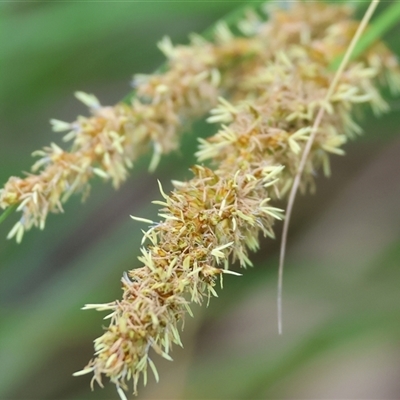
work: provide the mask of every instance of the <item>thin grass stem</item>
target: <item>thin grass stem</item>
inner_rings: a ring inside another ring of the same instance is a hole
[[[283,279],[283,274],[289,225],[294,203],[304,168],[319,126],[325,114],[325,108],[321,106],[314,122],[311,133],[304,149],[298,169],[289,195],[286,213],[286,217],[284,221],[281,241],[280,254],[278,273],[278,287],[277,302],[278,324],[278,332],[282,335],[282,301]],[[329,87],[326,95],[324,103],[329,100],[335,90],[340,78],[350,59],[356,45],[359,41],[380,0],[373,0],[370,4],[341,62],[332,82]]]
[[[373,23],[370,25],[369,29],[365,31],[363,35],[359,40],[354,49],[351,55],[350,60],[354,60],[361,55],[377,40],[384,35],[397,24],[399,23],[400,15],[400,2],[393,2],[393,4],[389,5],[382,13],[375,18]],[[341,62],[342,57],[338,57],[330,64],[330,69],[337,70],[337,69]]]

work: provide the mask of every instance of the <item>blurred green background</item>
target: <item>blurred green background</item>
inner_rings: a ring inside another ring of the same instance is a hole
[[[174,363],[156,359],[161,378],[159,385],[151,378],[147,388],[140,388],[139,399],[399,398],[400,394],[400,218],[400,99],[391,99],[392,112],[378,119],[368,114],[363,124],[367,134],[346,146],[346,157],[332,157],[332,179],[319,178],[316,195],[299,196],[292,219],[284,284],[284,335],[278,337],[276,315],[277,256],[279,241],[263,240],[261,250],[252,257],[255,267],[246,271],[242,277],[227,277],[219,298],[212,300],[209,308],[195,308],[195,320],[188,317],[183,335],[184,349],[174,348]],[[17,218],[12,215],[0,228],[0,399],[118,399],[113,385],[90,392],[88,376],[73,378],[72,373],[82,368],[93,354],[92,340],[102,334],[102,313],[78,310],[83,304],[108,302],[120,297],[121,272],[136,267],[142,226],[129,218],[129,214],[155,219],[157,210],[149,201],[159,198],[156,179],[160,179],[168,190],[170,179],[188,178],[197,136],[210,134],[213,128],[200,121],[191,135],[185,135],[181,152],[165,157],[153,176],[146,172],[149,156],[138,162],[124,186],[116,192],[109,185],[94,181],[90,198],[83,205],[76,196],[65,205],[65,214],[49,216],[45,231],[31,230],[20,245],[4,239]],[[29,170],[32,163],[31,152],[54,141],[60,143],[59,134],[51,133],[49,118],[71,121],[87,111],[72,95],[77,90],[95,93],[103,104],[114,104],[130,91],[129,82],[133,73],[150,73],[164,61],[155,43],[167,34],[176,43],[186,43],[187,33],[202,31],[224,15],[245,3],[231,1],[55,2],[9,2],[0,4],[2,36],[0,59],[1,73],[0,184],[4,184],[9,176]],[[400,55],[400,30],[398,26],[386,36],[392,48]],[[282,227],[277,224],[277,238]]]

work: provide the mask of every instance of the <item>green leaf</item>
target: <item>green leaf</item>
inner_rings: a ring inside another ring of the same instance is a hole
[[[364,33],[355,48],[350,59],[351,60],[355,60],[367,50],[375,42],[379,40],[396,25],[398,25],[400,18],[400,2],[395,1],[391,4],[370,23],[368,29]],[[331,69],[336,70],[340,64],[342,57],[339,57],[333,61],[330,67]]]

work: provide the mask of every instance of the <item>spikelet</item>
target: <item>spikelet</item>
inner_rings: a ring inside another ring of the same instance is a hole
[[[216,105],[218,96],[224,93],[233,91],[237,76],[251,72],[252,66],[242,65],[250,58],[265,57],[262,42],[256,38],[222,37],[218,29],[215,34],[215,43],[195,38],[189,46],[173,46],[169,39],[165,38],[158,45],[167,57],[167,71],[151,75],[138,75],[134,78],[135,96],[126,103],[119,103],[114,106],[102,106],[94,95],[78,92],[74,95],[90,109],[91,117],[80,117],[72,123],[51,119],[54,132],[67,132],[63,138],[64,142],[73,142],[68,152],[54,143],[32,154],[40,158],[32,167],[32,172],[24,178],[11,177],[0,191],[0,208],[4,209],[16,205],[22,216],[7,237],[16,237],[19,243],[24,232],[34,226],[44,228],[48,213],[63,212],[62,204],[74,193],[82,193],[84,199],[89,191],[89,182],[95,176],[108,180],[117,188],[126,180],[130,169],[139,156],[151,149],[153,153],[149,168],[154,171],[162,155],[176,149],[179,145],[179,137],[190,121],[202,115]]]
[[[32,171],[25,178],[11,177],[0,191],[0,208],[6,209],[15,205],[22,216],[9,233],[8,238],[16,237],[21,242],[24,232],[34,226],[43,229],[49,213],[63,212],[62,204],[74,193],[82,193],[83,200],[88,195],[91,179],[96,176],[109,181],[117,188],[126,180],[130,169],[141,154],[151,150],[153,154],[149,168],[154,171],[162,155],[178,149],[180,136],[191,120],[203,115],[217,104],[217,99],[222,95],[236,102],[255,95],[251,87],[240,83],[258,76],[261,70],[291,42],[307,47],[313,41],[315,57],[339,55],[343,47],[335,41],[335,36],[343,34],[350,37],[357,24],[348,19],[350,8],[338,6],[331,10],[322,5],[307,6],[294,5],[291,11],[274,10],[269,22],[265,23],[253,13],[249,12],[246,18],[238,26],[247,37],[235,37],[223,23],[218,24],[213,43],[193,34],[189,46],[173,46],[169,38],[164,38],[158,45],[167,58],[167,67],[165,72],[149,75],[136,75],[134,79],[135,96],[125,103],[119,103],[114,106],[102,106],[96,96],[80,92],[75,96],[89,108],[91,117],[79,117],[72,123],[51,119],[54,132],[67,132],[63,138],[64,142],[71,142],[70,150],[65,150],[54,143],[32,154],[39,157],[32,167]],[[373,74],[377,71],[386,71],[379,74],[381,80],[389,80],[393,90],[400,86],[398,75],[392,72],[397,64],[392,54],[380,42],[379,57],[373,48],[366,55]],[[387,107],[383,101],[373,107],[375,112],[385,111]],[[222,121],[223,116],[216,111],[208,120]],[[327,29],[332,39],[332,44],[327,39],[322,46],[319,38],[325,37]],[[350,118],[348,125],[356,132],[360,129]],[[369,92],[375,91],[375,97],[380,96],[372,86]],[[335,19],[343,22],[330,26]],[[318,10],[318,19],[314,11],[316,6]]]
[[[122,278],[123,299],[112,303],[86,306],[100,311],[111,310],[111,320],[103,335],[95,340],[95,356],[79,374],[93,373],[92,386],[95,381],[102,386],[103,374],[116,385],[121,397],[132,379],[135,394],[140,376],[146,381],[148,365],[159,379],[154,364],[149,357],[150,348],[168,360],[172,344],[181,345],[178,329],[187,311],[191,315],[190,302],[200,304],[216,295],[216,279],[229,271],[230,264],[237,260],[242,267],[252,266],[248,252],[258,250],[260,234],[274,238],[274,221],[283,218],[283,211],[273,206],[274,200],[285,195],[291,185],[318,109],[324,107],[326,114],[319,128],[302,177],[301,190],[313,190],[315,173],[322,168],[326,175],[330,174],[329,155],[343,155],[342,144],[361,131],[354,119],[354,114],[367,104],[376,112],[386,111],[387,106],[376,88],[378,82],[399,87],[399,68],[394,57],[382,43],[378,43],[361,58],[346,68],[332,96],[326,101],[326,94],[334,73],[327,68],[334,58],[346,50],[358,23],[349,20],[348,8],[311,3],[297,3],[290,11],[274,10],[268,23],[263,23],[252,14],[239,25],[245,33],[274,39],[265,52],[270,55],[262,61],[252,64],[252,74],[241,74],[231,99],[220,98],[207,121],[220,124],[218,132],[207,140],[201,140],[197,156],[199,164],[192,167],[193,178],[185,182],[173,181],[175,189],[167,195],[159,184],[162,200],[153,202],[160,205],[159,223],[136,217],[132,218],[150,225],[143,238],[149,244],[141,249],[140,268],[132,270]],[[219,40],[229,42],[232,38],[224,25],[218,28]],[[165,51],[172,54],[171,46],[164,42]],[[211,168],[200,165],[204,161],[210,161]]]

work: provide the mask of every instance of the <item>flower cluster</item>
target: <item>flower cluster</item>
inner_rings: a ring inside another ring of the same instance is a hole
[[[327,7],[321,4],[314,4],[312,13],[306,7],[295,5],[292,12],[273,9],[270,21],[266,24],[253,12],[249,11],[247,16],[238,26],[245,37],[234,36],[224,23],[219,23],[214,33],[214,41],[210,42],[197,35],[192,36],[190,45],[174,47],[167,37],[158,45],[168,59],[164,71],[150,75],[136,75],[133,82],[136,91],[129,99],[114,106],[102,106],[96,97],[82,92],[76,92],[76,97],[89,107],[91,117],[80,117],[71,123],[52,119],[53,130],[57,132],[68,131],[62,140],[73,143],[68,151],[54,144],[32,154],[40,157],[25,178],[11,177],[0,192],[0,208],[5,209],[15,206],[23,214],[9,233],[8,238],[15,237],[19,243],[25,231],[34,226],[43,229],[48,213],[63,212],[62,204],[74,193],[82,193],[84,199],[89,191],[91,179],[95,176],[111,181],[116,188],[126,179],[134,161],[151,147],[154,151],[149,170],[155,169],[162,155],[176,149],[179,145],[179,137],[191,120],[204,114],[216,105],[218,96],[227,97],[236,102],[247,98],[250,91],[254,92],[250,82],[255,76],[257,86],[263,68],[290,43],[307,46],[311,40],[314,47],[314,57],[328,58],[341,53],[343,46],[335,40],[335,35],[350,37],[357,25],[348,19],[350,11],[347,7]],[[396,66],[391,54],[380,43],[379,56],[372,49],[369,54],[369,64],[376,70],[387,69],[389,80],[394,78],[390,71]],[[325,36],[330,29],[331,43],[327,39],[322,43],[319,39]],[[344,22],[331,26],[335,20]],[[398,82],[394,81],[391,87],[396,87]],[[269,82],[264,73],[265,83]],[[247,80],[251,87],[244,85]]]
[[[154,154],[150,164],[150,171],[155,169],[162,155],[176,149],[179,144],[179,135],[193,118],[201,116],[216,104],[218,96],[233,90],[237,77],[250,72],[252,65],[247,61],[264,57],[260,40],[234,37],[222,22],[215,31],[215,43],[208,42],[194,34],[191,45],[174,47],[167,37],[158,44],[168,60],[165,72],[149,75],[136,75],[133,82],[135,93],[126,103],[122,102],[112,107],[102,106],[96,96],[77,91],[76,97],[90,108],[91,117],[79,117],[75,122],[69,123],[53,119],[51,123],[55,132],[68,131],[63,140],[67,142],[72,141],[71,149],[67,151],[54,144],[32,154],[41,158],[32,166],[32,171],[25,178],[11,177],[0,192],[0,208],[4,209],[16,205],[22,216],[9,233],[8,238],[16,237],[17,242],[21,241],[25,230],[35,226],[43,229],[49,212],[63,212],[62,204],[74,193],[82,192],[84,197],[88,192],[90,179],[95,175],[112,182],[116,188],[127,178],[128,171],[138,157],[152,146]]]
[[[222,124],[218,132],[207,140],[201,140],[197,155],[199,163],[192,168],[194,177],[186,182],[173,181],[175,189],[168,195],[160,188],[163,200],[153,202],[161,206],[159,223],[133,216],[133,218],[151,225],[142,238],[150,243],[141,249],[142,255],[138,258],[143,267],[129,271],[122,279],[123,300],[105,304],[89,304],[85,309],[110,310],[111,323],[102,336],[95,340],[95,356],[84,369],[75,375],[94,373],[92,384],[96,381],[102,386],[102,374],[115,383],[122,398],[131,378],[135,394],[141,374],[146,384],[149,365],[158,380],[156,368],[149,355],[150,348],[168,360],[172,344],[181,344],[178,330],[186,312],[191,314],[190,302],[202,304],[204,298],[215,296],[216,279],[229,271],[229,265],[237,260],[243,268],[252,264],[247,251],[258,249],[260,233],[274,238],[273,226],[275,219],[282,219],[282,211],[272,205],[273,200],[283,196],[291,186],[318,110],[323,106],[327,113],[319,127],[302,178],[302,191],[313,188],[315,172],[321,167],[329,175],[329,154],[343,154],[342,145],[361,130],[353,118],[365,103],[378,113],[387,110],[387,105],[375,87],[379,81],[400,92],[400,72],[395,58],[382,43],[377,43],[365,54],[346,68],[332,96],[326,100],[326,94],[335,73],[329,67],[336,57],[344,53],[358,24],[349,19],[349,9],[339,6],[310,3],[297,3],[289,10],[272,10],[270,20],[263,23],[252,13],[240,24],[241,28],[264,46],[263,56],[249,59],[249,73],[236,76],[235,86],[230,88],[230,101],[220,97],[218,105],[212,109],[209,122]],[[213,170],[200,164],[209,159]]]
[[[252,265],[247,255],[247,248],[256,249],[258,245],[258,231],[262,230],[266,235],[273,236],[272,223],[274,218],[280,218],[279,210],[269,205],[267,197],[262,203],[258,199],[265,196],[267,187],[274,185],[276,176],[282,168],[270,166],[266,163],[249,177],[239,174],[228,178],[207,168],[199,166],[193,166],[194,178],[188,182],[174,182],[176,189],[168,197],[161,188],[164,200],[154,202],[163,206],[159,214],[165,221],[156,224],[151,221],[152,225],[143,237],[151,242],[149,246],[141,249],[142,254],[138,259],[145,267],[131,271],[123,279],[124,295],[122,301],[104,305],[88,305],[84,308],[111,309],[111,325],[104,335],[95,341],[96,358],[84,369],[84,373],[94,371],[94,377],[101,385],[101,374],[105,373],[119,387],[126,389],[126,381],[133,377],[135,393],[139,376],[143,372],[145,382],[148,363],[155,370],[148,353],[150,348],[169,360],[169,351],[172,343],[180,344],[177,322],[182,320],[186,310],[191,313],[189,302],[202,303],[203,296],[217,295],[214,289],[215,278],[228,272],[228,257],[231,253],[243,266]],[[261,179],[251,179],[258,175]]]

